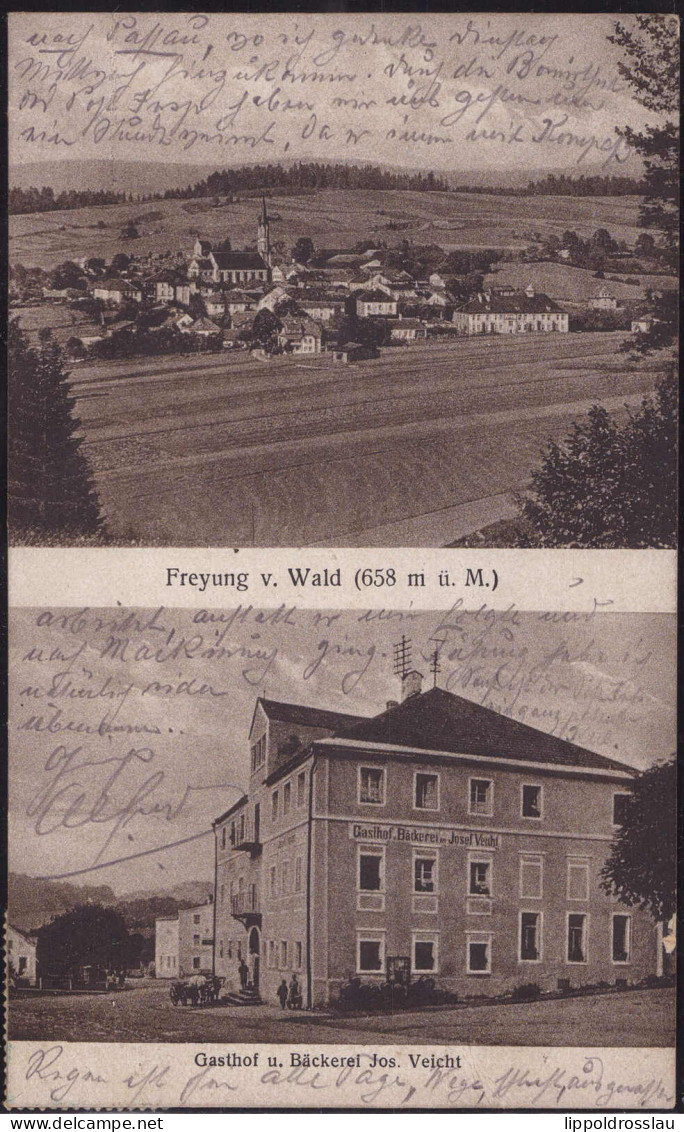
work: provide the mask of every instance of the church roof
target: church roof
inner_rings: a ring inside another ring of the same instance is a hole
[[[251,252],[245,252],[231,251],[229,252],[218,252],[214,253],[214,257],[219,269],[223,271],[252,269],[253,270],[266,270],[266,264],[261,255]]]

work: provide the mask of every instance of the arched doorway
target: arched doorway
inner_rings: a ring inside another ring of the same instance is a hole
[[[255,926],[250,929],[248,944],[249,948],[249,957],[248,961],[250,976],[250,982],[257,992],[259,988],[260,944],[260,934],[258,928]]]

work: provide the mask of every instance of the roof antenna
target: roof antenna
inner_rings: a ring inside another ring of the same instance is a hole
[[[437,678],[438,674],[441,670],[441,666],[439,663],[439,649],[436,647],[431,656],[430,669],[433,675],[433,688],[437,688]]]
[[[401,641],[393,646],[393,672],[403,680],[410,670],[412,645],[411,640],[402,635]]]

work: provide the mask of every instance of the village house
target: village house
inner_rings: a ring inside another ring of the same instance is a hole
[[[596,296],[592,297],[589,304],[592,309],[601,310],[617,310],[619,305],[617,298],[610,293],[606,288],[602,288]]]
[[[380,289],[361,291],[355,295],[355,301],[356,313],[359,318],[378,317],[391,317],[397,315],[397,300]]]
[[[327,323],[332,319],[344,313],[346,303],[341,299],[333,299],[324,297],[302,296],[297,295],[297,305],[316,321]]]
[[[206,338],[215,335],[221,335],[221,327],[216,323],[206,317],[200,317],[193,322],[189,329],[190,333]]]
[[[179,272],[172,269],[166,269],[153,277],[149,282],[152,289],[152,297],[158,302],[175,302],[188,306],[190,302],[190,297],[197,292],[196,280],[188,280]]]
[[[480,293],[452,315],[452,321],[460,333],[468,335],[537,332],[569,332],[569,317],[556,303],[543,293],[536,293],[531,285],[524,291],[507,293],[488,290]]]
[[[203,299],[207,313],[210,318],[223,318],[226,312],[226,306],[225,297],[223,293],[219,291],[208,291],[203,297]]]
[[[155,922],[155,972],[158,979],[183,977],[198,973],[211,974],[213,969],[214,923],[214,911],[213,898],[206,903],[178,911],[177,916],[157,918]]]
[[[288,316],[283,321],[282,326],[278,333],[278,343],[281,348],[295,354],[317,354],[321,352],[322,331],[320,324],[309,318],[304,319],[296,316]]]
[[[7,929],[6,941],[7,959],[15,976],[27,982],[31,986],[35,986],[37,979],[36,953],[37,949],[36,939],[32,934],[24,931],[9,923]]]
[[[388,324],[390,328],[390,337],[392,341],[408,343],[413,342],[418,338],[425,338],[427,335],[426,327],[420,320],[412,318],[400,318],[396,320],[389,320]]]
[[[94,281],[88,285],[94,298],[121,306],[125,301],[141,302],[143,297],[142,289],[140,285],[127,280],[112,277]]]

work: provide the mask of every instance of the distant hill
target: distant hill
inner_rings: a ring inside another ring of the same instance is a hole
[[[156,916],[174,915],[179,907],[187,907],[205,902],[213,892],[213,881],[196,881],[182,882],[167,889],[128,893],[117,898],[110,886],[77,885],[46,880],[10,872],[8,880],[8,917],[12,924],[25,931],[33,930],[50,921],[52,917],[69,910],[78,904],[93,903],[116,907],[121,912],[129,926],[139,928],[153,926]]]
[[[54,916],[69,910],[78,904],[95,903],[107,906],[116,904],[115,894],[109,886],[76,885],[63,882],[49,881],[10,872],[8,879],[8,913],[10,922],[19,928],[28,931],[36,928],[49,921]]]
[[[57,194],[71,190],[94,191],[103,189],[140,195],[189,188],[219,170],[259,163],[211,163],[196,165],[181,163],[78,160],[52,160],[9,166],[9,187],[21,189],[49,187]],[[462,170],[443,170],[435,167],[433,171],[454,187],[465,186],[522,189],[532,180],[554,174],[569,173],[565,167],[554,169],[521,166],[507,170],[466,169]],[[637,175],[642,167],[636,157],[621,165],[621,175]],[[417,172],[417,167],[402,167],[383,164],[381,168],[391,172]],[[348,164],[367,165],[371,162],[356,162],[334,161],[338,165]],[[282,165],[288,167],[296,163],[283,160]]]

